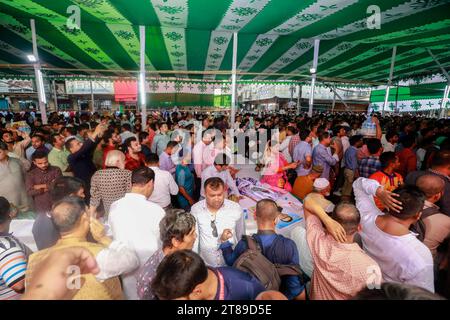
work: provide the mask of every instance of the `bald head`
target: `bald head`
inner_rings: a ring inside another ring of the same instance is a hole
[[[360,223],[360,214],[357,208],[353,204],[347,203],[342,203],[337,205],[334,210],[331,216],[334,220],[341,224],[344,229],[349,236],[354,234],[358,231],[358,227]]]
[[[420,177],[419,177],[416,182],[416,186],[424,193],[427,199],[428,199],[440,193],[444,190],[445,186],[445,181],[441,178],[439,176],[433,175],[424,175]]]
[[[87,208],[84,200],[78,197],[70,196],[62,199],[54,204],[51,214],[53,222],[56,227],[60,233],[66,233],[72,231],[77,226],[78,222],[83,214]]]
[[[257,202],[256,207],[256,216],[258,220],[266,222],[273,221],[275,220],[280,212],[279,212],[277,204],[273,201],[268,199],[264,199]]]

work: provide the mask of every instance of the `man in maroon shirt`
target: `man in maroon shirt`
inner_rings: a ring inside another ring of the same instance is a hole
[[[132,171],[142,166],[145,166],[145,158],[141,151],[143,149],[142,148],[139,142],[136,138],[137,137],[131,137],[127,139],[126,139],[124,143],[124,147],[126,152],[125,157],[126,155],[125,164],[125,169]]]
[[[413,135],[409,135],[402,139],[404,140],[401,143],[404,147],[401,151],[397,153],[398,159],[399,157],[400,166],[397,172],[403,176],[401,177],[406,177],[408,173],[413,172],[417,170],[417,158],[416,154],[413,149],[415,146],[415,138]]]
[[[52,203],[49,191],[49,186],[54,180],[63,175],[59,167],[49,165],[47,154],[45,151],[38,150],[33,153],[32,158],[34,168],[26,174],[25,183],[27,192],[32,198],[33,196],[35,212],[39,214],[43,214],[47,212],[51,209]]]

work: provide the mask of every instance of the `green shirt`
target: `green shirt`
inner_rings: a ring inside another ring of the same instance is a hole
[[[67,159],[70,153],[68,151],[64,150],[58,150],[58,149],[54,147],[50,152],[48,155],[48,160],[51,165],[55,166],[60,168],[63,173],[66,171],[69,166],[68,161]]]

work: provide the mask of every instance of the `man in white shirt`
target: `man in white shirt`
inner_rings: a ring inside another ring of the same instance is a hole
[[[222,252],[219,248],[221,243],[220,238],[225,230],[229,230],[233,233],[233,238],[228,240],[235,245],[242,237],[245,233],[245,226],[243,214],[240,205],[232,201],[225,199],[226,195],[225,185],[222,179],[217,177],[213,177],[206,180],[205,185],[205,200],[200,201],[191,207],[191,213],[196,219],[198,237],[193,248],[204,260],[207,265],[213,267],[226,266]]]
[[[161,247],[160,243],[159,224],[165,213],[161,207],[147,200],[151,195],[154,189],[154,182],[155,174],[152,169],[145,167],[132,171],[132,187],[131,192],[126,194],[122,199],[118,200],[111,205],[108,221],[114,239],[123,242],[130,248],[135,250],[138,256],[141,267],[156,250]],[[137,300],[138,298],[136,286],[135,272],[123,276],[123,281],[124,293],[128,299]]]
[[[390,131],[389,131],[384,135],[382,136],[381,141],[383,148],[383,152],[395,152],[396,150],[395,151],[399,138],[399,137],[398,133],[392,130]]]
[[[205,183],[209,178],[214,177],[218,177],[224,182],[225,186],[225,191],[229,191],[227,190],[230,189],[230,195],[240,196],[240,194],[235,181],[231,176],[230,172],[228,171],[228,167],[230,162],[230,158],[223,153],[222,153],[215,156],[214,164],[204,169],[201,175],[201,189],[200,193],[201,197],[205,198]]]
[[[382,272],[383,279],[388,282],[397,282],[415,285],[434,292],[433,260],[430,250],[421,242],[417,239],[415,234],[410,231],[410,226],[420,218],[424,204],[425,198],[424,194],[415,186],[408,186],[397,189],[392,193],[383,189],[376,180],[360,178],[353,183],[356,201],[356,205],[360,212],[361,216],[362,231],[360,233],[365,251],[379,264]],[[390,210],[384,214],[379,210],[374,201],[374,195]]]
[[[157,204],[165,210],[170,209],[171,205],[171,199],[170,195],[177,195],[179,191],[178,185],[176,183],[171,173],[167,171],[159,169],[159,158],[157,154],[152,153],[147,156],[145,160],[146,166],[153,170],[155,174],[154,185],[154,189],[151,195],[148,199],[150,201]]]

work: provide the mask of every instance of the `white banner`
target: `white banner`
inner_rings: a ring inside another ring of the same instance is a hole
[[[84,80],[65,80],[67,94],[90,94],[91,90],[90,81]],[[114,95],[114,86],[112,81],[92,81],[92,90],[94,94],[109,94]]]
[[[28,80],[6,79],[0,79],[0,93],[29,92],[34,92],[33,82],[32,80]]]

